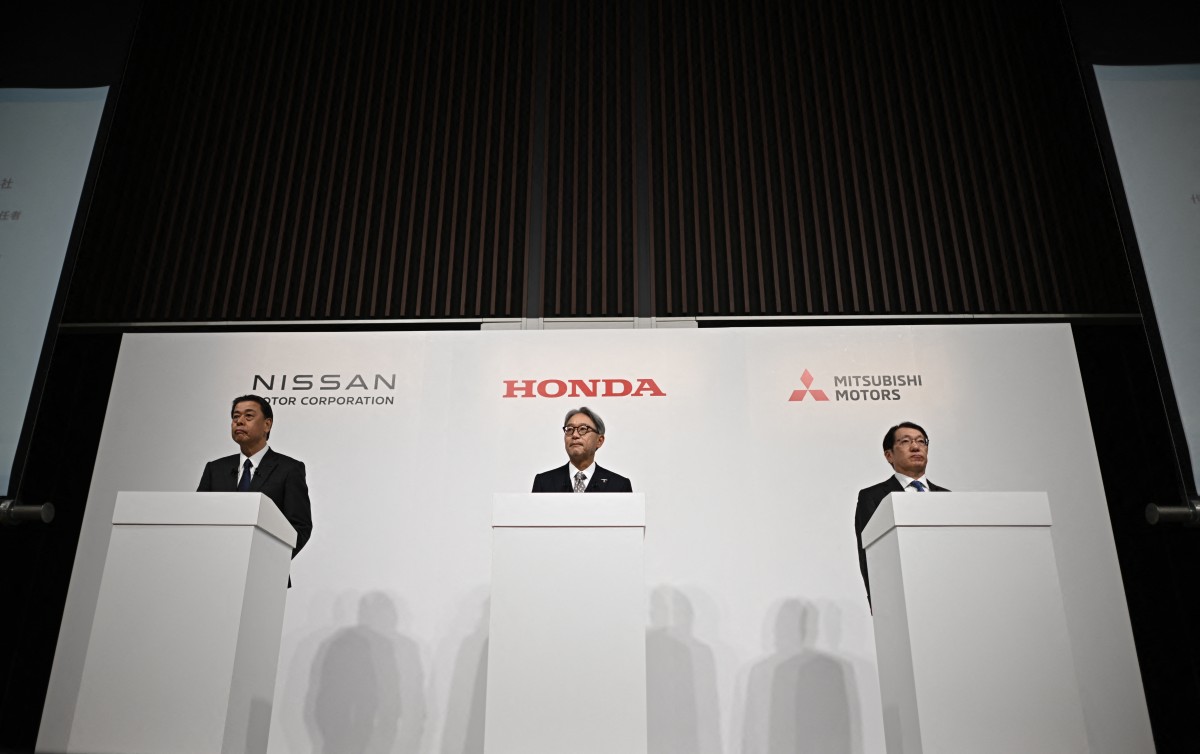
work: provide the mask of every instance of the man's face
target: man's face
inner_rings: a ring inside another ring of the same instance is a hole
[[[241,448],[257,450],[266,444],[267,437],[272,425],[272,420],[265,418],[258,403],[254,401],[242,401],[234,405],[231,416],[231,430],[232,438]]]
[[[895,470],[911,478],[919,478],[924,474],[928,459],[928,447],[925,436],[919,431],[911,428],[901,427],[895,431],[892,449],[885,451],[885,457]]]
[[[577,469],[592,464],[596,451],[604,444],[604,437],[597,432],[594,424],[586,414],[579,413],[572,416],[564,425],[572,430],[564,433],[564,440],[566,451]]]

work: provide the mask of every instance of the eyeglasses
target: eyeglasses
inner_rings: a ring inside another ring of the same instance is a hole
[[[598,431],[588,425],[572,426],[568,425],[561,428],[563,429],[564,435],[570,435],[577,432],[581,438],[586,436],[591,433]]]
[[[925,438],[913,438],[905,437],[895,441],[894,445],[902,449],[907,448],[911,445],[915,445],[918,447],[928,448],[929,444],[929,440]]]

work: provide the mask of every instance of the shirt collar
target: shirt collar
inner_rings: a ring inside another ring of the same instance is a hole
[[[591,479],[596,468],[596,464],[594,462],[587,467],[581,469],[576,467],[573,463],[569,461],[569,475],[573,481],[574,480],[575,474],[581,471],[585,474],[587,480],[590,484]]]
[[[904,489],[907,490],[913,481],[920,481],[927,491],[931,488],[924,475],[918,478],[909,477],[899,472],[895,472],[894,476]]]
[[[264,447],[259,451],[249,458],[253,470],[257,471],[264,455],[269,449],[269,445]],[[239,467],[244,467],[247,457],[243,454],[239,454],[240,456]]]

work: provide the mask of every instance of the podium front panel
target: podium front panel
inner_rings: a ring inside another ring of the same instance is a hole
[[[867,548],[886,739],[889,752],[942,751],[1057,753],[1089,750],[1048,517],[1035,503],[1045,506],[1045,493],[971,493],[958,501],[983,510],[953,511],[943,519],[931,515],[925,499],[937,497],[940,509],[961,497],[955,493],[924,495],[892,494],[879,509],[883,517],[894,517],[890,527],[875,525],[875,537]],[[918,511],[905,511],[906,506],[924,507]]]
[[[642,546],[644,530],[640,525],[591,525],[607,497],[625,512],[618,514],[628,521],[629,506],[642,507],[641,495],[530,495],[530,510],[546,510],[544,519],[518,517],[528,525],[493,527],[493,565],[485,749],[490,754],[645,752],[647,744],[645,651],[646,605]],[[586,502],[575,511],[569,506]]]
[[[146,754],[170,751],[265,752],[286,595],[291,547],[277,534],[258,524],[260,511],[275,507],[265,496],[242,493],[169,493],[159,506],[146,498],[157,493],[135,493],[136,506],[121,506],[123,492],[118,496],[118,511],[137,511],[136,522],[113,525],[67,747],[67,752]],[[227,518],[204,509],[214,499]],[[206,521],[202,524],[150,523],[163,520]],[[199,507],[192,513],[174,510],[179,505]]]

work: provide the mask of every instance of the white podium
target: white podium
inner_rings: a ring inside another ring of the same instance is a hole
[[[493,565],[484,752],[496,754],[645,754],[647,749],[645,637],[647,608],[643,563],[645,507],[643,494],[496,494],[493,515]]]
[[[186,752],[266,752],[290,561],[296,533],[269,497],[248,493],[118,492],[113,528],[66,751],[92,754]]]
[[[1039,492],[1014,493],[897,493],[886,497],[862,533],[869,569],[887,751],[892,752],[1010,752],[1058,754],[1089,751],[1050,530],[1051,522],[1047,494]]]

